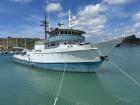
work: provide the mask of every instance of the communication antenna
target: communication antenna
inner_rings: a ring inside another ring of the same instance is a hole
[[[70,7],[70,0],[69,1],[69,5],[68,18],[68,28],[71,28],[75,26],[77,24],[72,24],[72,22],[76,20],[76,17],[72,15]]]

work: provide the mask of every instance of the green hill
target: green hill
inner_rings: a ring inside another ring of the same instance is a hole
[[[135,35],[131,35],[133,36],[129,36],[125,38],[124,38],[121,44],[117,45],[117,47],[122,46],[127,46],[140,45],[140,39],[138,37],[137,39]]]

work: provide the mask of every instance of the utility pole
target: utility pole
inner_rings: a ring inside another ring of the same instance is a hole
[[[18,47],[18,39],[16,37],[16,47]]]
[[[9,45],[8,36],[6,39],[7,47],[7,49],[9,49]]]
[[[24,42],[24,47],[26,50],[27,46],[27,39],[25,37],[24,40],[25,44]]]

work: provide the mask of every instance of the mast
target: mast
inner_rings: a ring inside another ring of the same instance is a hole
[[[39,25],[44,27],[45,40],[46,42],[47,38],[47,33],[48,23],[46,18],[46,14],[45,17],[44,21],[41,21],[41,25]]]
[[[47,15],[46,10],[46,9],[45,10],[45,16],[43,21],[41,21],[41,25],[39,25],[44,27],[45,40],[46,42],[47,40],[47,33],[49,30],[49,22],[48,24],[49,18],[49,12],[48,15],[48,22],[47,19],[46,13]],[[48,2],[49,1],[45,2],[45,7],[46,8],[46,6],[48,6]]]
[[[76,20],[76,17],[72,15],[70,7],[70,0],[69,1],[69,5],[68,18],[68,28],[70,29],[76,25],[74,21]]]
[[[72,27],[71,26],[71,15],[70,4],[70,0],[68,2],[68,9],[69,7],[68,16],[68,28]]]
[[[76,19],[76,17],[72,15],[71,10],[69,8],[68,17],[68,28],[70,29],[76,25],[75,21]]]
[[[68,28],[71,28],[71,12],[69,8],[68,17]]]

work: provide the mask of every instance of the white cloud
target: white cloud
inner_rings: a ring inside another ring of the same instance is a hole
[[[47,7],[46,6],[46,11],[51,12],[57,12],[62,10],[62,7],[60,3],[49,3]]]
[[[134,35],[133,34],[137,36],[138,37],[140,37],[140,29],[139,31],[140,25],[140,11],[138,12],[133,14],[132,17],[132,22],[134,23],[126,25],[124,23],[124,28],[123,26],[121,30],[118,26],[117,31],[123,30],[122,31],[122,33],[126,35],[126,36],[130,35]]]
[[[133,35],[131,34],[137,33],[136,29],[130,26],[131,27],[125,27],[125,29],[124,34]]]
[[[108,18],[113,19],[118,19],[127,18],[132,16],[132,13],[129,12],[129,13],[125,11],[125,9],[123,7],[115,6],[116,7],[112,6],[108,6],[108,8],[109,8],[107,12],[105,13]]]
[[[7,38],[7,36],[16,37],[24,37],[31,38],[29,37],[36,38],[44,38],[43,32],[43,28],[42,30],[40,26],[31,25],[27,25],[23,24],[23,25],[16,26],[14,27],[10,26],[6,28],[3,28],[5,27],[0,28],[0,34],[3,35],[4,34]]]
[[[136,13],[132,16],[133,23],[130,25],[124,27],[124,34],[128,35],[132,35],[133,34],[140,38],[140,29],[139,31],[140,27],[140,11]]]
[[[140,28],[140,11],[136,13],[133,17],[134,23],[135,21],[134,27],[136,28]]]
[[[83,15],[88,16],[90,16],[88,17],[95,15],[97,15],[101,12],[105,11],[107,9],[105,5],[101,4],[98,4],[94,5],[93,4],[86,6],[86,7],[78,12],[78,16],[79,15],[85,16]]]
[[[10,0],[12,1],[20,3],[29,3],[33,1],[31,0]]]
[[[101,13],[107,10],[107,8],[102,4],[95,4],[97,5],[90,4],[92,5],[88,5],[84,8],[78,11],[77,16],[78,19],[77,26],[78,29],[81,29],[87,32],[88,35],[94,35],[92,34],[97,35],[101,35],[104,31],[105,25],[107,21],[107,20],[106,16]]]
[[[17,26],[16,29],[20,31],[17,33],[16,31],[15,34],[17,35],[21,35],[27,37],[41,37],[41,27],[40,26],[26,25],[20,25],[22,26]]]
[[[40,21],[44,19],[40,17],[42,16],[40,16],[32,14],[30,15],[27,17],[27,16],[22,18],[22,19],[33,23],[40,24],[42,23]]]
[[[104,0],[102,1],[111,5],[122,5],[127,4],[135,0]]]

